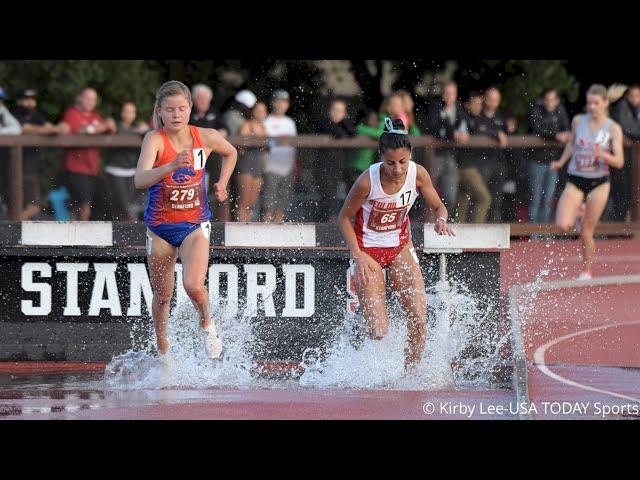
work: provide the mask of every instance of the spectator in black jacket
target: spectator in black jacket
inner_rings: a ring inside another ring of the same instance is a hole
[[[228,138],[229,132],[228,127],[219,111],[212,104],[213,96],[213,92],[210,87],[204,84],[197,84],[192,87],[191,91],[193,104],[189,124],[203,128],[212,128],[217,130],[224,138]],[[231,192],[229,192],[229,196],[222,204],[213,198],[213,211],[216,221],[227,222],[231,220]],[[222,162],[222,157],[216,153],[212,152],[207,159],[206,163],[207,179],[207,191],[211,192],[208,183],[208,179],[211,174],[214,178],[218,178],[221,170]],[[233,186],[230,182],[228,190]]]
[[[530,196],[528,212],[530,221],[538,223],[549,223],[552,218],[552,200],[557,186],[558,172],[550,169],[550,163],[558,159],[561,153],[559,148],[536,148],[531,151],[528,157],[527,166],[529,189]],[[529,129],[531,134],[538,136],[545,140],[556,141],[566,144],[570,140],[571,132],[570,121],[566,110],[561,103],[557,90],[553,88],[548,88],[543,91],[541,100],[532,107],[529,117]]]
[[[507,176],[507,170],[504,158],[504,150],[508,146],[506,122],[498,109],[501,101],[501,92],[495,87],[489,87],[484,94],[484,104],[478,127],[478,133],[496,139],[498,144],[498,148],[482,149],[479,153],[481,157],[480,169],[492,195],[492,202],[489,214],[489,220],[500,221],[502,217],[502,188]]]
[[[625,149],[625,160],[623,169],[611,169],[611,189],[610,202],[612,202],[610,218],[615,221],[625,221],[626,217],[631,205],[631,187],[632,165],[630,148]],[[613,109],[612,118],[619,123],[625,136],[634,140],[640,141],[640,84],[633,84],[626,90],[624,98],[619,101]]]
[[[110,219],[120,221],[128,221],[139,220],[143,209],[143,191],[135,188],[133,178],[135,174],[140,148],[116,147],[107,149],[105,153],[105,165],[104,169],[106,185],[108,186],[107,211]],[[115,135],[141,137],[151,128],[144,122],[137,120],[137,105],[132,101],[126,101],[121,106],[119,118],[116,122],[112,117],[106,120]]]
[[[338,211],[336,204],[337,187],[345,166],[345,157],[347,153],[344,148],[325,148],[319,149],[315,172],[315,178],[319,194],[319,200],[317,208],[316,222],[328,222],[332,216],[337,218]],[[348,118],[346,101],[340,99],[334,99],[330,104],[328,117],[321,119],[316,130],[318,134],[329,135],[336,139],[352,137],[356,137],[356,129],[354,123]]]
[[[457,84],[453,81],[449,81],[444,84],[442,98],[433,102],[429,108],[427,116],[427,133],[441,140],[460,141],[462,134],[460,130],[460,125],[465,115],[464,110],[458,99]],[[437,149],[435,156],[435,164],[431,173],[432,180],[437,189],[441,193],[443,200],[451,215],[455,215],[454,211],[457,204],[459,177],[459,172],[456,159],[456,152],[452,149]]]
[[[40,213],[41,205],[40,179],[42,155],[41,148],[25,148],[23,152],[24,178],[24,194],[25,208],[22,213],[21,220],[31,220]],[[17,107],[14,112],[16,118],[21,124],[23,134],[51,135],[57,134],[61,131],[58,126],[48,122],[37,107],[37,92],[33,89],[24,89],[17,96]]]
[[[479,168],[481,160],[476,149],[463,148],[458,155],[458,165],[460,177],[460,191],[457,209],[459,223],[471,222],[476,223],[485,223],[491,202],[491,195],[481,174]],[[465,105],[466,115],[460,126],[460,131],[467,136],[460,139],[462,143],[466,143],[469,136],[477,135],[479,131],[480,118],[483,107],[483,97],[481,93],[475,91],[470,93]]]

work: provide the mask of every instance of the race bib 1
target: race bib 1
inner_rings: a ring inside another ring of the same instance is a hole
[[[205,166],[207,158],[204,148],[193,148],[194,169],[195,171],[202,170]]]

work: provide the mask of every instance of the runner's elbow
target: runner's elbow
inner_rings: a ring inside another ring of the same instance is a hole
[[[134,185],[136,189],[145,189],[148,187],[143,181],[138,174],[137,172],[134,177]]]

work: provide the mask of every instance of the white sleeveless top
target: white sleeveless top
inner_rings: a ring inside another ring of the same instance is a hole
[[[576,129],[574,144],[574,151],[567,170],[568,174],[586,178],[600,178],[609,175],[609,166],[601,159],[595,157],[594,143],[599,144],[602,152],[612,153],[612,142],[611,129],[613,122],[611,119],[607,118],[602,127],[594,133],[590,128],[588,123],[589,117],[588,113],[582,117],[580,122]]]
[[[383,191],[380,180],[380,169],[383,163],[381,162],[372,165],[369,169],[371,188],[366,201],[356,214],[355,225],[355,232],[360,247],[374,247],[389,248],[403,246],[410,240],[409,217],[408,213],[418,196],[416,185],[417,168],[415,162],[410,161],[404,185],[397,193],[389,195]]]

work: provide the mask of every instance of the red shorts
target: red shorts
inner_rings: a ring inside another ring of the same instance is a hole
[[[401,251],[405,248],[407,244],[406,243],[397,247],[361,247],[361,250],[366,253],[370,256],[384,269],[389,267],[393,263],[395,259]]]

